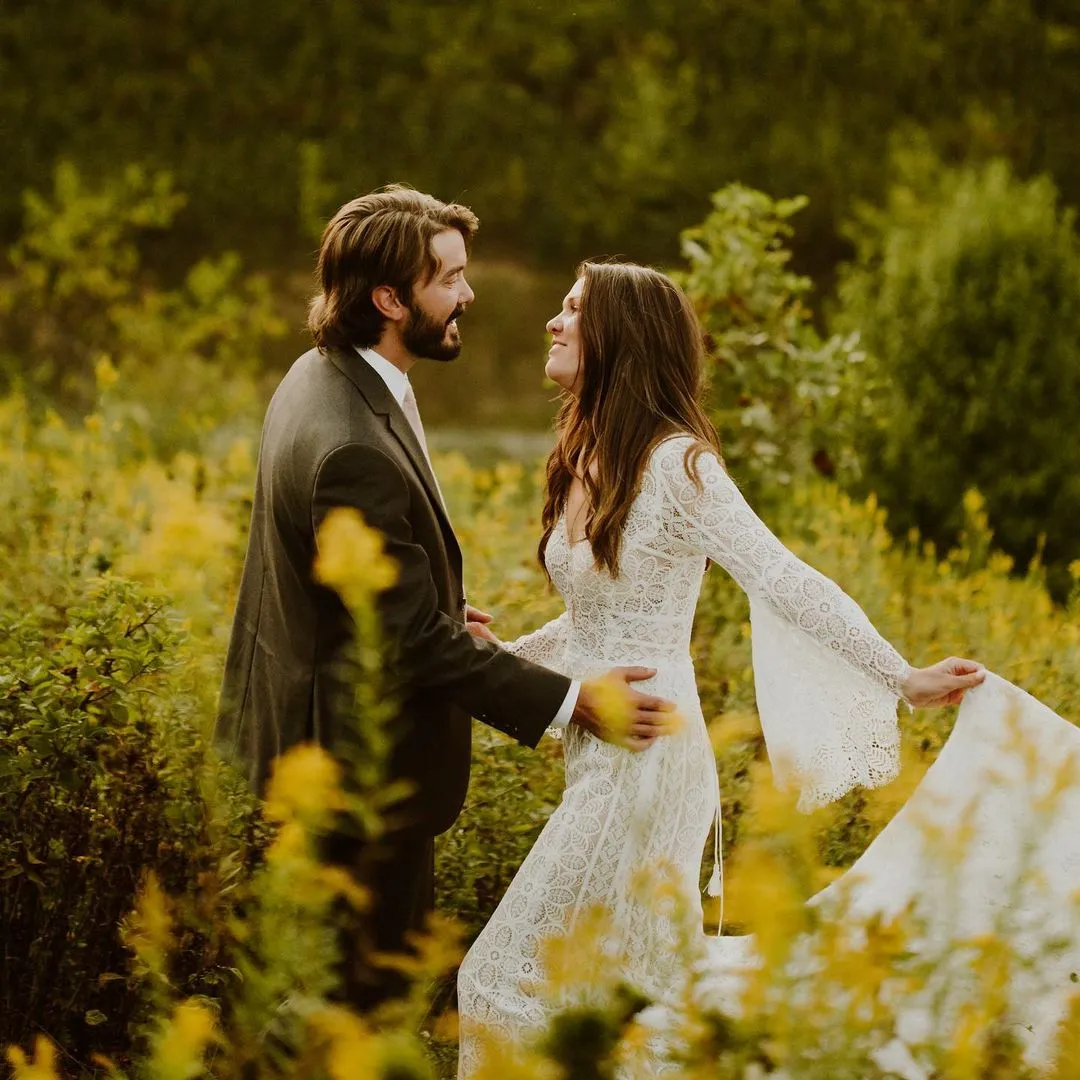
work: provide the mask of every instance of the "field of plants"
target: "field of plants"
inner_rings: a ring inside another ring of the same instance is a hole
[[[337,903],[364,903],[363,888],[318,863],[316,837],[331,813],[348,809],[376,827],[384,800],[376,767],[390,733],[371,651],[357,654],[357,721],[368,754],[347,785],[341,764],[308,747],[283,760],[267,802],[259,807],[209,743],[215,702],[245,541],[261,413],[270,387],[256,361],[283,329],[269,284],[228,256],[196,263],[174,289],[158,285],[139,263],[149,230],[168,230],[179,201],[167,177],[131,170],[103,187],[62,166],[51,189],[27,200],[25,226],[0,285],[6,387],[0,405],[0,894],[0,1038],[18,1080],[90,1074],[154,1078],[446,1077],[455,1069],[452,973],[560,796],[560,744],[549,740],[529,752],[478,726],[467,810],[438,844],[438,919],[408,964],[413,993],[375,1016],[356,1016],[334,1002],[332,914]],[[841,584],[913,664],[969,654],[1073,721],[1080,717],[1080,552],[1075,431],[1080,414],[1080,252],[1073,221],[1048,182],[1017,181],[1005,164],[951,171],[927,156],[893,197],[901,210],[860,218],[860,256],[845,269],[835,311],[811,318],[808,281],[791,271],[787,248],[801,205],[735,185],[715,193],[708,218],[683,234],[679,271],[711,338],[711,400],[732,473],[777,534],[799,555]],[[771,786],[755,711],[746,598],[714,568],[699,605],[693,652],[720,768],[731,901],[727,932],[754,930],[770,942],[770,957],[738,1021],[688,1004],[672,1074],[684,1077],[883,1077],[874,1053],[892,1038],[882,973],[904,970],[904,926],[877,926],[863,951],[813,924],[801,901],[864,850],[941,748],[954,717],[950,710],[902,716],[905,770],[894,784],[805,817]],[[492,612],[504,640],[535,627],[560,609],[536,564],[540,463],[505,460],[485,469],[445,454],[437,468],[466,557],[470,600]],[[609,1078],[647,1036],[638,1020],[644,1003],[612,973],[581,1008],[561,1013],[536,1048],[492,1047],[486,1079]],[[922,1050],[933,1075],[956,1078],[1024,1076],[1000,988],[1012,961],[1003,945],[987,939],[972,946],[978,992]],[[372,596],[393,572],[361,522],[340,519],[321,570],[369,626]],[[582,979],[603,939],[603,912],[551,948],[548,966],[553,996]],[[815,933],[831,990],[808,996],[782,974],[782,957],[803,932]],[[1080,996],[1054,1076],[1080,1076]],[[919,187],[918,214],[903,198]]]

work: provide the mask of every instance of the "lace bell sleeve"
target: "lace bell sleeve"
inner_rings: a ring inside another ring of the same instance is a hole
[[[877,632],[861,608],[833,582],[792,554],[754,513],[714,453],[705,451],[696,459],[700,485],[684,466],[689,439],[673,439],[662,445],[654,458],[668,532],[677,543],[718,563],[735,579],[750,598],[754,675],[759,714],[775,776],[780,786],[798,785],[800,809],[808,810],[837,798],[857,786],[877,787],[893,779],[899,771],[899,736],[895,709],[910,667],[901,655]]]
[[[517,656],[558,672],[562,672],[569,625],[569,614],[565,612],[534,631],[503,645],[505,650]]]
[[[569,616],[565,611],[560,615],[534,631],[505,644],[503,649],[520,657],[565,675],[565,655],[568,642]],[[547,734],[556,739],[563,739],[563,728],[553,724],[547,728]]]

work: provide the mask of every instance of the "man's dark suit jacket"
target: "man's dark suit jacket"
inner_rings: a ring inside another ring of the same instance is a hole
[[[414,827],[432,836],[448,828],[460,812],[469,782],[471,714],[527,745],[535,745],[563,702],[570,685],[567,678],[517,658],[469,634],[464,625],[461,553],[418,439],[380,375],[352,350],[311,350],[296,361],[272,397],[263,429],[248,546],[223,682],[217,742],[238,757],[256,791],[262,794],[274,759],[301,741],[313,741],[333,751],[345,720],[335,662],[354,626],[337,594],[312,580],[316,530],[331,507],[354,507],[385,536],[387,552],[399,565],[399,581],[379,600],[383,637],[397,655],[395,675],[402,689],[390,772],[413,782],[416,793],[408,808]]]

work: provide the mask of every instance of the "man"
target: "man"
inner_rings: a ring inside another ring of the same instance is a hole
[[[631,724],[621,735],[606,729],[597,707],[603,692],[596,683],[578,683],[507,653],[475,632],[487,617],[467,605],[462,590],[462,558],[427,453],[425,435],[407,373],[420,358],[450,362],[461,350],[457,319],[474,298],[465,276],[469,245],[479,223],[471,211],[401,186],[392,186],[343,205],[325,229],[317,266],[322,290],[310,306],[309,327],[317,346],[297,360],[272,397],[263,429],[248,547],[222,689],[219,741],[239,757],[255,789],[262,792],[275,758],[303,740],[339,749],[349,714],[334,669],[352,626],[341,599],[311,578],[319,525],[332,507],[354,507],[384,535],[387,551],[399,566],[398,582],[380,598],[379,614],[401,695],[390,774],[412,783],[405,821],[381,847],[376,860],[363,840],[334,837],[330,856],[364,876],[376,899],[365,928],[367,946],[386,952],[402,951],[406,932],[419,927],[433,903],[434,837],[452,824],[462,807],[468,783],[472,715],[531,747],[549,725],[580,724],[597,736],[641,750],[665,731],[668,702],[630,690]],[[356,1007],[368,1007],[396,990],[394,982],[365,965],[366,948],[345,935],[347,995]],[[623,668],[612,673],[627,683],[652,676],[651,669]]]

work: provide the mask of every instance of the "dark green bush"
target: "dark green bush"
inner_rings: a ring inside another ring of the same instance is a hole
[[[0,611],[0,923],[4,928],[4,947],[0,961],[0,1043],[26,1043],[36,1032],[47,1032],[83,1063],[93,1051],[123,1051],[139,999],[131,992],[128,957],[119,933],[120,919],[131,910],[140,881],[151,869],[174,896],[189,896],[227,875],[231,859],[241,858],[245,819],[238,801],[224,820],[216,818],[203,791],[213,772],[186,700],[167,670],[184,659],[180,642],[159,601],[128,581],[103,577],[70,590],[69,603]],[[214,935],[188,933],[174,956],[173,979],[189,993],[213,992],[225,973],[217,965]]]
[[[1002,162],[956,171],[940,171],[917,156],[910,159],[883,212],[864,211],[855,230],[859,255],[843,275],[838,327],[861,328],[871,361],[859,406],[862,488],[876,493],[887,507],[894,532],[914,528],[943,546],[955,540],[963,523],[963,494],[972,487],[982,492],[998,545],[1025,566],[1045,542],[1045,559],[1057,570],[1059,591],[1066,589],[1065,565],[1080,554],[1080,439],[1080,249],[1073,211],[1061,207],[1050,180],[1019,181]]]

